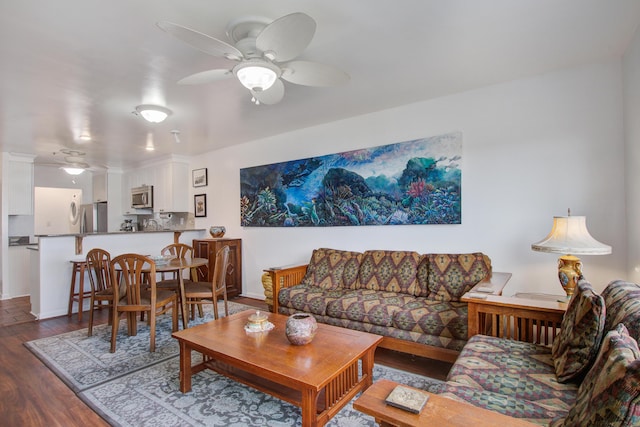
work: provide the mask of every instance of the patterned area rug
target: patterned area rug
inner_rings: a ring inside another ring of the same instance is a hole
[[[153,354],[149,350],[149,328],[145,322],[137,321],[137,335],[129,337],[127,333],[127,322],[125,317],[120,321],[116,344],[116,353],[110,353],[111,326],[105,324],[94,327],[92,337],[87,336],[87,329],[84,329],[27,342],[23,344],[39,358],[67,384],[75,393],[179,355],[178,341],[171,337],[171,315],[168,313],[157,318],[156,331],[156,350]],[[196,316],[195,320],[190,320],[189,325],[196,325],[214,320],[211,305],[205,306],[203,319]],[[229,312],[231,314],[255,308],[243,304],[228,302]],[[224,316],[223,302],[219,302],[219,315]]]
[[[176,340],[170,337],[171,320],[164,315],[158,326],[156,353],[148,352],[149,343],[148,328],[143,323],[138,323],[138,335],[127,337],[125,323],[119,330],[116,353],[109,353],[110,327],[103,325],[94,328],[94,337],[87,337],[87,329],[29,342],[24,344],[77,393],[80,398],[113,426],[267,426],[280,427],[301,425],[301,414],[299,408],[208,370],[202,371],[192,377],[192,392],[182,394],[179,390],[179,349]],[[385,378],[437,393],[443,383],[437,380],[379,365],[374,366],[374,380]],[[343,427],[376,426],[374,419],[354,410],[350,402],[326,425]],[[231,302],[230,313],[254,308]],[[193,323],[201,323],[213,320],[210,314]],[[194,364],[199,360],[194,356]]]

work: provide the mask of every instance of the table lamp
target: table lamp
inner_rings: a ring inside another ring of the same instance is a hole
[[[558,259],[558,274],[560,282],[569,299],[573,294],[578,282],[582,275],[582,263],[575,255],[606,255],[612,252],[612,247],[599,242],[592,237],[586,228],[586,216],[571,216],[570,209],[567,216],[555,216],[552,230],[545,239],[531,245],[533,251],[565,254]]]

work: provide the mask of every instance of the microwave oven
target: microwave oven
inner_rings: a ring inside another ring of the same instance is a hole
[[[138,209],[149,208],[153,208],[153,186],[140,186],[142,187],[131,188],[131,207]]]

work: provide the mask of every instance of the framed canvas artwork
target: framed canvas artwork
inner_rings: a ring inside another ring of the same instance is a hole
[[[389,225],[461,224],[461,182],[462,132],[445,134],[385,145],[303,159],[240,169],[241,226],[257,227],[309,227]]]

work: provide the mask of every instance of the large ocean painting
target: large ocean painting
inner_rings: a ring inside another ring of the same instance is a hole
[[[257,227],[304,227],[381,225],[444,224],[461,224],[461,170],[462,134],[457,132],[448,134],[353,151],[241,169],[241,225]]]

